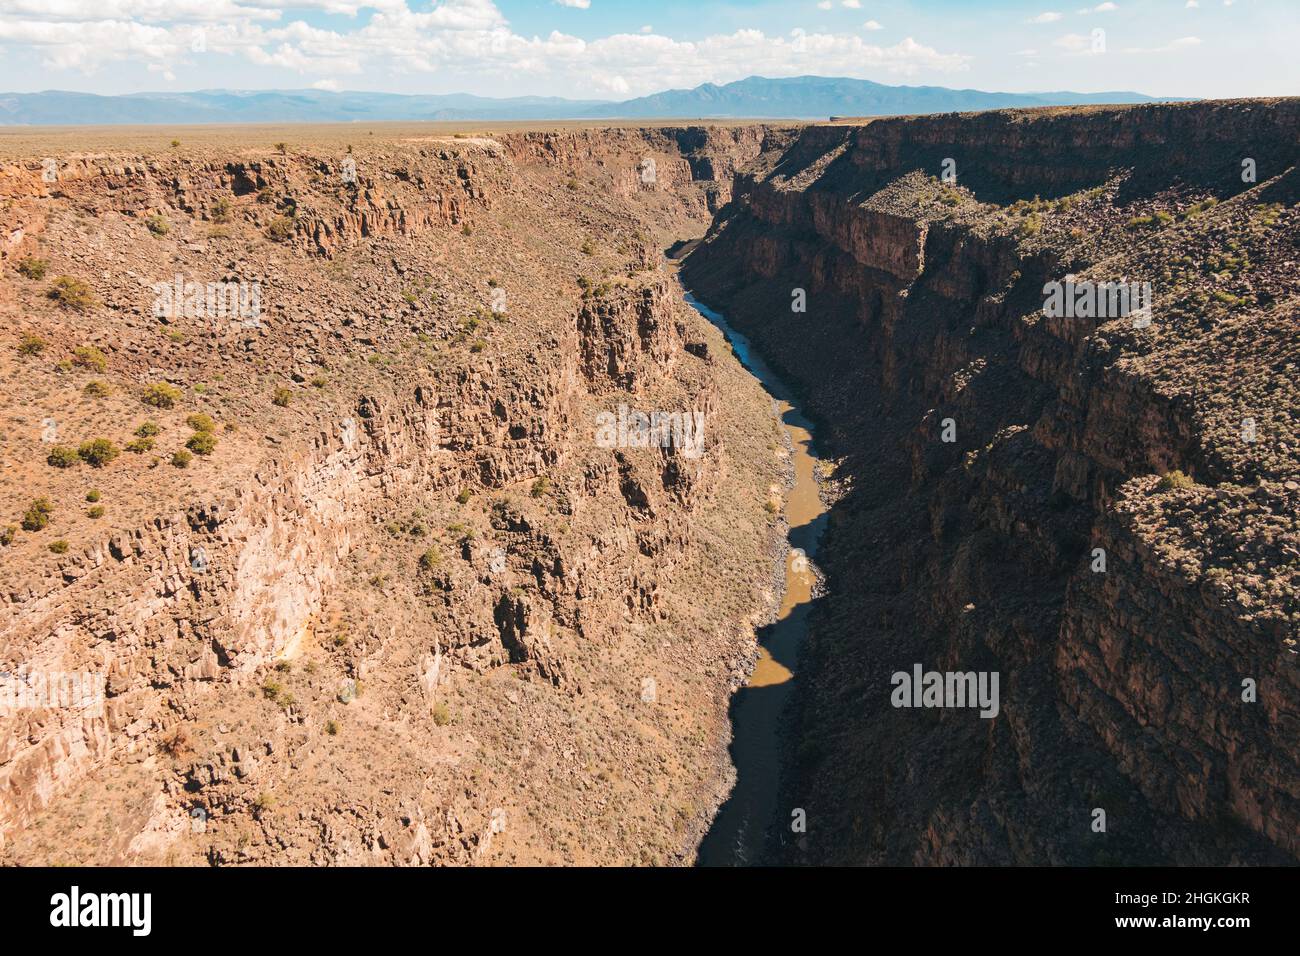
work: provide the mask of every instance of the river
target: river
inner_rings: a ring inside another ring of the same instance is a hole
[[[788,834],[794,808],[778,808],[784,747],[783,730],[793,692],[798,651],[806,632],[816,578],[811,564],[827,517],[819,496],[812,423],[800,412],[789,389],[754,350],[746,337],[733,329],[720,314],[701,304],[687,291],[684,300],[723,332],[739,360],[773,398],[781,421],[789,437],[796,481],[783,502],[790,550],[786,557],[783,595],[776,622],[759,630],[759,657],[747,684],[734,694],[730,710],[733,732],[730,753],[737,772],[737,784],[700,845],[696,863],[703,866],[750,865],[761,864],[769,825],[780,825]]]

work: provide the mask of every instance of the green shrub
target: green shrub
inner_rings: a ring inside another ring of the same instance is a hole
[[[531,488],[530,493],[533,498],[541,498],[546,494],[550,486],[550,482],[549,478],[543,476],[538,478],[533,484]]]
[[[445,726],[451,722],[451,715],[447,705],[443,702],[439,701],[434,706],[432,710],[432,716],[434,721],[437,726]]]
[[[272,679],[268,678],[263,684],[261,689],[265,698],[272,700],[277,700],[283,692],[284,688],[280,683]]]
[[[142,400],[145,404],[164,409],[170,409],[184,396],[181,389],[167,382],[159,382],[147,385],[142,396]]]
[[[1156,491],[1161,492],[1178,489],[1186,489],[1194,486],[1194,481],[1187,475],[1180,470],[1174,470],[1161,477],[1156,486]]]
[[[105,514],[105,508],[101,505],[95,505],[88,509],[87,514],[88,518],[97,519],[101,517]]]
[[[169,221],[160,213],[156,213],[146,218],[145,222],[146,226],[150,232],[157,236],[163,236],[169,234],[171,227]]]
[[[1211,298],[1216,302],[1233,307],[1244,305],[1247,301],[1246,297],[1238,296],[1221,289],[1215,289],[1211,294]]]
[[[205,456],[211,454],[217,443],[218,439],[211,432],[201,431],[195,433],[187,440],[186,447],[196,454]]]
[[[419,562],[420,568],[427,571],[432,569],[440,564],[441,560],[441,556],[439,551],[436,547],[432,547],[421,555]]]
[[[179,449],[173,455],[171,461],[173,465],[179,468],[187,468],[193,458],[192,453],[185,449]]]
[[[1020,222],[1017,231],[1019,236],[1023,238],[1031,237],[1038,234],[1042,230],[1043,222],[1041,216],[1037,213],[1031,213]]]
[[[49,551],[56,554],[65,554],[69,549],[69,544],[66,540],[60,539],[49,544],[48,547]]]
[[[101,380],[93,380],[87,383],[83,390],[88,397],[99,398],[107,397],[112,391],[110,386],[105,382]]]
[[[1254,221],[1265,227],[1271,227],[1277,224],[1285,207],[1280,203],[1269,203],[1260,206],[1252,212],[1252,217]]]
[[[197,432],[206,432],[210,433],[215,431],[215,422],[209,415],[202,413],[194,413],[187,417],[186,424]]]
[[[0,546],[9,546],[15,538],[18,528],[14,525],[8,525],[0,530]]]
[[[107,363],[106,357],[101,350],[93,346],[80,346],[74,350],[72,361],[73,366],[91,371],[100,372],[105,371]]]
[[[1132,217],[1125,227],[1130,230],[1148,229],[1155,230],[1173,221],[1173,215],[1163,210],[1158,210],[1152,214]]]
[[[110,440],[103,438],[85,441],[78,447],[77,455],[93,467],[99,468],[109,463],[120,455],[120,449]]]
[[[458,493],[456,500],[462,505],[467,503],[473,495],[472,491],[468,488],[464,488]]]
[[[142,438],[146,438],[158,435],[161,431],[161,428],[156,421],[151,420],[147,420],[135,430],[135,435]]]
[[[292,393],[288,388],[280,387],[274,390],[272,400],[273,404],[279,407],[287,407],[291,404],[292,398]]]
[[[101,493],[96,489],[91,489],[86,494],[85,499],[87,502],[94,503],[101,500]]]
[[[126,451],[136,454],[143,454],[153,449],[155,441],[152,437],[135,438],[124,446]]]
[[[74,466],[78,463],[79,459],[76,451],[69,447],[63,446],[55,446],[49,453],[47,457],[47,464],[54,467],[61,468],[66,468]]]
[[[81,280],[70,276],[62,276],[56,279],[48,295],[62,306],[79,311],[85,311],[93,307],[97,301],[92,289],[88,284]]]
[[[228,197],[222,196],[217,199],[213,204],[210,210],[210,215],[213,221],[219,223],[224,223],[229,220],[232,204]]]
[[[267,236],[274,241],[282,241],[286,240],[292,236],[294,232],[294,225],[293,220],[288,217],[280,215],[272,219],[267,228]]]
[[[32,257],[28,257],[19,261],[17,265],[17,270],[20,274],[29,279],[36,280],[42,279],[47,274],[48,268],[48,261]]]
[[[52,504],[48,498],[42,497],[31,502],[22,520],[22,529],[29,531],[39,531],[47,526],[54,509]]]
[[[328,735],[333,736],[337,735],[339,731],[339,726],[337,722],[331,719],[326,721],[325,727],[325,731]]]
[[[18,347],[18,351],[20,355],[28,356],[40,354],[45,348],[47,344],[43,339],[38,336],[29,333],[24,335],[21,339]]]

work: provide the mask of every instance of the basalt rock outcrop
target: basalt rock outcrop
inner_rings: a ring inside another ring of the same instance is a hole
[[[705,176],[754,159],[774,132],[756,128],[374,139],[344,151],[161,146],[155,154],[58,157],[52,182],[38,159],[3,164],[3,482],[0,486],[0,666],[7,687],[35,672],[103,675],[102,707],[19,704],[0,711],[0,860],[7,862],[333,863],[684,862],[726,789],[727,698],[753,657],[755,628],[771,613],[770,562],[777,528],[762,504],[778,471],[769,402],[707,323],[685,304],[658,251],[702,229],[711,199],[729,187]],[[597,441],[598,417],[623,407],[703,417],[699,445]],[[160,307],[161,289],[256,287],[251,313]],[[92,463],[52,451],[103,438],[116,452]],[[44,528],[22,520],[36,498],[49,505]]]
[[[750,337],[802,393],[819,422],[819,444],[836,459],[830,527],[820,549],[829,581],[804,652],[785,803],[807,810],[807,837],[773,831],[774,854],[790,862],[1105,864],[1294,862],[1300,853],[1297,659],[1300,630],[1300,337],[1299,100],[1275,100],[937,116],[805,129],[784,152],[767,154],[736,174],[733,199],[684,266],[689,285]],[[891,706],[891,676],[918,663],[938,671],[998,671],[1002,711],[989,721],[972,709],[902,709]],[[1052,284],[1149,283],[1151,309],[1137,313],[1082,309],[1044,314]]]

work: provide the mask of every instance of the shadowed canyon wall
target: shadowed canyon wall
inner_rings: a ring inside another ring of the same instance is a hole
[[[927,117],[805,129],[787,151],[765,155],[737,175],[732,199],[684,267],[689,286],[751,338],[802,392],[837,467],[826,485],[834,503],[822,553],[830,593],[818,603],[803,661],[786,805],[807,810],[807,835],[775,834],[776,853],[789,862],[1094,864],[1293,861],[1300,854],[1296,642],[1300,635],[1300,450],[1297,159],[1300,101],[1284,100]],[[999,673],[1001,714],[986,721],[974,710],[891,707],[892,674],[924,669]],[[1154,301],[1150,319],[1045,315],[1048,282],[1149,281]]]

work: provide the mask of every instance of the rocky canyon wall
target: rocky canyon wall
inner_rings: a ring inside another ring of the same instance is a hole
[[[927,117],[805,129],[784,153],[767,155],[737,174],[733,199],[684,267],[690,286],[757,342],[802,390],[837,466],[827,488],[834,504],[823,550],[830,594],[819,601],[803,665],[786,803],[807,809],[808,836],[774,835],[775,851],[788,861],[912,863],[1213,863],[1293,861],[1299,852],[1296,639],[1300,637],[1300,434],[1297,403],[1298,101],[1284,100]],[[920,662],[929,670],[1000,673],[1001,714],[987,721],[972,710],[891,707],[891,676]],[[1118,314],[1045,315],[1049,283],[1148,282],[1153,298],[1149,322]]]
[[[0,830],[6,862],[331,863],[684,862],[726,789],[726,700],[753,658],[754,629],[770,615],[775,518],[762,509],[779,472],[770,402],[733,359],[716,331],[685,305],[659,250],[701,228],[730,185],[710,178],[757,157],[774,130],[623,130],[372,141],[331,151],[224,149],[62,157],[52,182],[34,160],[4,166],[5,407],[0,662],[8,680],[51,672],[104,675],[103,707],[20,706],[0,712]],[[598,441],[598,421],[621,408],[699,417],[699,444]],[[158,287],[178,282],[256,285],[260,310],[252,316],[158,311]],[[53,451],[99,438],[116,452],[93,463]],[[37,498],[50,509],[44,528],[22,518]]]

